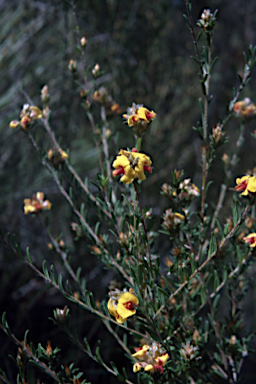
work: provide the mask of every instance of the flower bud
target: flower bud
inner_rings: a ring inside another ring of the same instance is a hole
[[[72,58],[69,62],[68,69],[71,71],[69,72],[74,72],[72,73],[76,72],[77,68],[77,65],[76,60],[75,62]]]
[[[100,65],[97,63],[96,63],[92,71],[92,73],[95,79],[99,77],[100,75],[100,71],[101,73],[100,69]]]
[[[48,92],[48,86],[46,85],[44,85],[41,91],[41,99],[43,103],[47,103],[49,100],[50,96]]]
[[[48,357],[52,356],[53,351],[51,346],[51,342],[49,341],[48,341],[46,349],[46,352],[45,352]]]
[[[84,47],[85,47],[87,43],[87,39],[84,37],[82,37],[80,41],[81,46]]]

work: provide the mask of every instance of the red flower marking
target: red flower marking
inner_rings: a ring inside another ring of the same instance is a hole
[[[42,205],[39,203],[35,203],[37,204],[34,204],[35,209],[38,211],[42,209]]]
[[[164,370],[162,366],[160,365],[154,365],[154,370],[160,370],[160,373],[163,374]]]
[[[236,191],[241,192],[246,190],[249,180],[247,179],[248,180],[244,180],[239,184],[235,186]]]
[[[127,302],[123,304],[126,309],[131,310],[131,311],[135,309],[136,305],[135,307],[135,304],[130,301],[128,302]]]
[[[150,166],[146,166],[144,165],[143,167],[144,171],[149,172],[147,173],[152,173],[152,167]]]
[[[246,240],[246,242],[250,244],[254,244],[256,240],[256,236],[251,236],[253,237],[248,237]]]
[[[124,173],[125,173],[125,172],[123,167],[120,167],[120,168],[113,170],[112,174],[114,178],[115,177],[118,176]]]
[[[156,114],[154,112],[146,111],[145,114],[147,120],[150,120],[156,116]]]

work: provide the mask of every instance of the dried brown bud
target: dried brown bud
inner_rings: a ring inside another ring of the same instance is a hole
[[[55,316],[56,320],[60,322],[60,323],[64,321],[65,321],[67,314],[68,307],[66,306],[65,305],[64,309],[56,308]]]
[[[51,345],[51,343],[52,342],[48,341],[46,349],[46,354],[48,357],[52,356],[53,351]]]
[[[212,137],[213,137],[215,141],[215,145],[217,146],[220,141],[221,143],[221,141],[225,135],[225,132],[222,131],[222,125],[217,124],[217,126],[216,127],[212,129]]]

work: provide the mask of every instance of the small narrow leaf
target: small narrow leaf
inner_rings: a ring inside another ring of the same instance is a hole
[[[46,266],[46,260],[44,260],[42,266],[43,272],[47,279],[50,280],[50,276],[48,270]]]
[[[217,241],[214,233],[212,231],[211,236],[211,237],[208,253],[208,258],[214,253],[217,251]]]

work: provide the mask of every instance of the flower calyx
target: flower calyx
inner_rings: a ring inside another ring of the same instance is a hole
[[[28,127],[30,123],[41,118],[42,118],[43,114],[42,115],[42,110],[36,106],[31,106],[28,104],[24,104],[20,115],[20,121],[14,120],[9,123],[10,128],[14,128],[19,127],[23,129],[23,130],[27,130]]]
[[[44,210],[50,210],[52,205],[50,201],[48,200],[44,200],[44,193],[42,192],[37,192],[36,195],[33,196],[32,199],[26,198],[28,199],[24,199],[24,212],[25,214],[34,213],[38,213]]]
[[[161,375],[164,371],[164,367],[166,364],[169,356],[164,350],[160,344],[154,341],[151,345],[143,345],[142,347],[136,348],[136,352],[132,355],[137,361],[133,366],[133,372],[137,372],[143,369],[147,372],[153,372],[160,371]]]
[[[254,103],[252,102],[250,98],[246,97],[241,101],[236,102],[233,107],[233,110],[236,116],[244,118],[248,118],[256,115],[256,107]]]

